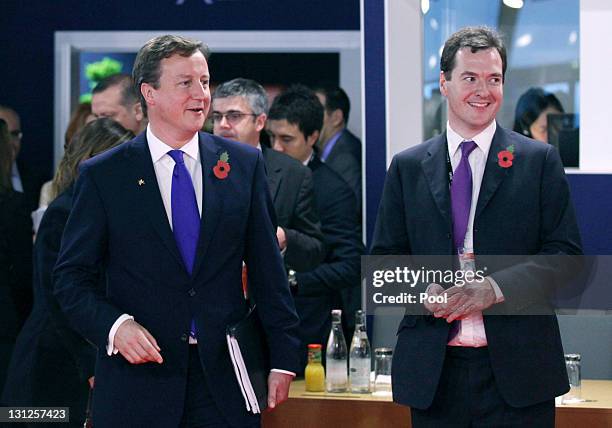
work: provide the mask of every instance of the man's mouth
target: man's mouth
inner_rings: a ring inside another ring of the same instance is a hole
[[[484,108],[488,107],[491,103],[487,102],[468,102],[468,103],[471,107],[478,108]]]
[[[187,110],[195,113],[202,114],[204,110],[203,108],[188,108]]]

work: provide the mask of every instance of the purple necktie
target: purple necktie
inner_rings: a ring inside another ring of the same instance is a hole
[[[173,150],[168,152],[175,162],[172,176],[171,199],[172,220],[173,232],[177,245],[187,271],[190,275],[192,274],[200,231],[200,216],[195,192],[191,177],[184,163],[183,154],[182,150]],[[192,319],[190,335],[195,338],[195,325]]]
[[[453,229],[453,234],[454,252],[464,248],[464,242],[468,224],[472,198],[472,173],[468,158],[470,154],[477,146],[474,141],[465,141],[461,143],[461,159],[453,174],[453,178],[450,188],[451,205]],[[453,321],[450,328],[448,340],[451,340],[459,333],[460,321]]]

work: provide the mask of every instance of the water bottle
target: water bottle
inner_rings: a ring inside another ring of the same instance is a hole
[[[355,329],[349,353],[349,361],[350,367],[349,371],[350,383],[350,388],[352,393],[366,393],[370,392],[371,349],[367,335],[365,323],[365,315],[362,310],[357,310],[355,317]]]
[[[329,337],[326,350],[326,388],[327,392],[346,392],[348,380],[347,375],[347,347],[342,328],[341,319],[342,310],[336,309],[331,311],[332,319],[332,326]]]

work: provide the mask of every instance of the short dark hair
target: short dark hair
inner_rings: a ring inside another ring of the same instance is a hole
[[[209,50],[207,46],[200,41],[195,40],[173,35],[162,35],[154,38],[150,40],[139,50],[134,63],[132,74],[134,85],[134,89],[140,98],[141,105],[144,113],[146,114],[147,110],[146,102],[140,90],[142,84],[147,83],[157,89],[159,86],[159,81],[161,73],[160,66],[162,60],[177,54],[184,57],[188,57],[199,51],[207,60],[209,56]]]
[[[542,112],[548,108],[553,108],[557,110],[561,113],[565,112],[559,100],[554,94],[546,92],[541,88],[531,88],[519,97],[515,111],[515,118],[513,130],[532,138],[530,130],[531,125],[535,122]]]
[[[489,27],[483,26],[465,27],[451,35],[445,42],[441,57],[440,64],[441,71],[445,73],[446,80],[451,80],[451,75],[455,65],[456,53],[463,48],[470,48],[472,53],[482,50],[493,48],[497,50],[502,60],[502,80],[504,79],[507,66],[506,56],[506,49],[499,33]]]
[[[139,101],[139,97],[134,88],[132,77],[129,74],[121,73],[108,76],[98,82],[92,91],[92,95],[103,92],[112,87],[117,86],[121,86],[121,104],[126,107],[128,107]]]
[[[325,97],[325,103],[324,108],[329,114],[338,109],[342,111],[344,122],[347,123],[349,118],[350,108],[350,101],[348,96],[344,90],[338,86],[328,85],[319,85],[314,88],[315,93],[322,93]]]
[[[268,108],[268,99],[265,89],[257,82],[251,79],[237,78],[223,83],[216,88],[213,95],[213,100],[222,98],[235,97],[242,97],[246,99],[254,114],[258,116],[267,112]]]
[[[293,85],[284,92],[278,95],[274,100],[268,114],[268,120],[286,120],[291,124],[295,124],[306,138],[310,136],[316,131],[320,131],[323,125],[323,107],[313,91],[304,85]]]

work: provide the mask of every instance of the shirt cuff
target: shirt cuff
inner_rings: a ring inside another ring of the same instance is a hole
[[[296,376],[296,373],[289,371],[278,369],[271,369],[272,372],[276,372],[285,374],[290,375],[294,377]]]
[[[123,314],[117,319],[111,328],[108,336],[107,353],[108,356],[114,355],[118,353],[118,349],[114,348],[114,338],[117,331],[120,326],[124,321],[129,320],[134,320],[134,317],[127,314]]]
[[[486,279],[488,279],[494,291],[496,297],[495,304],[500,303],[505,301],[505,299],[501,290],[497,283],[491,276],[487,276]]]

